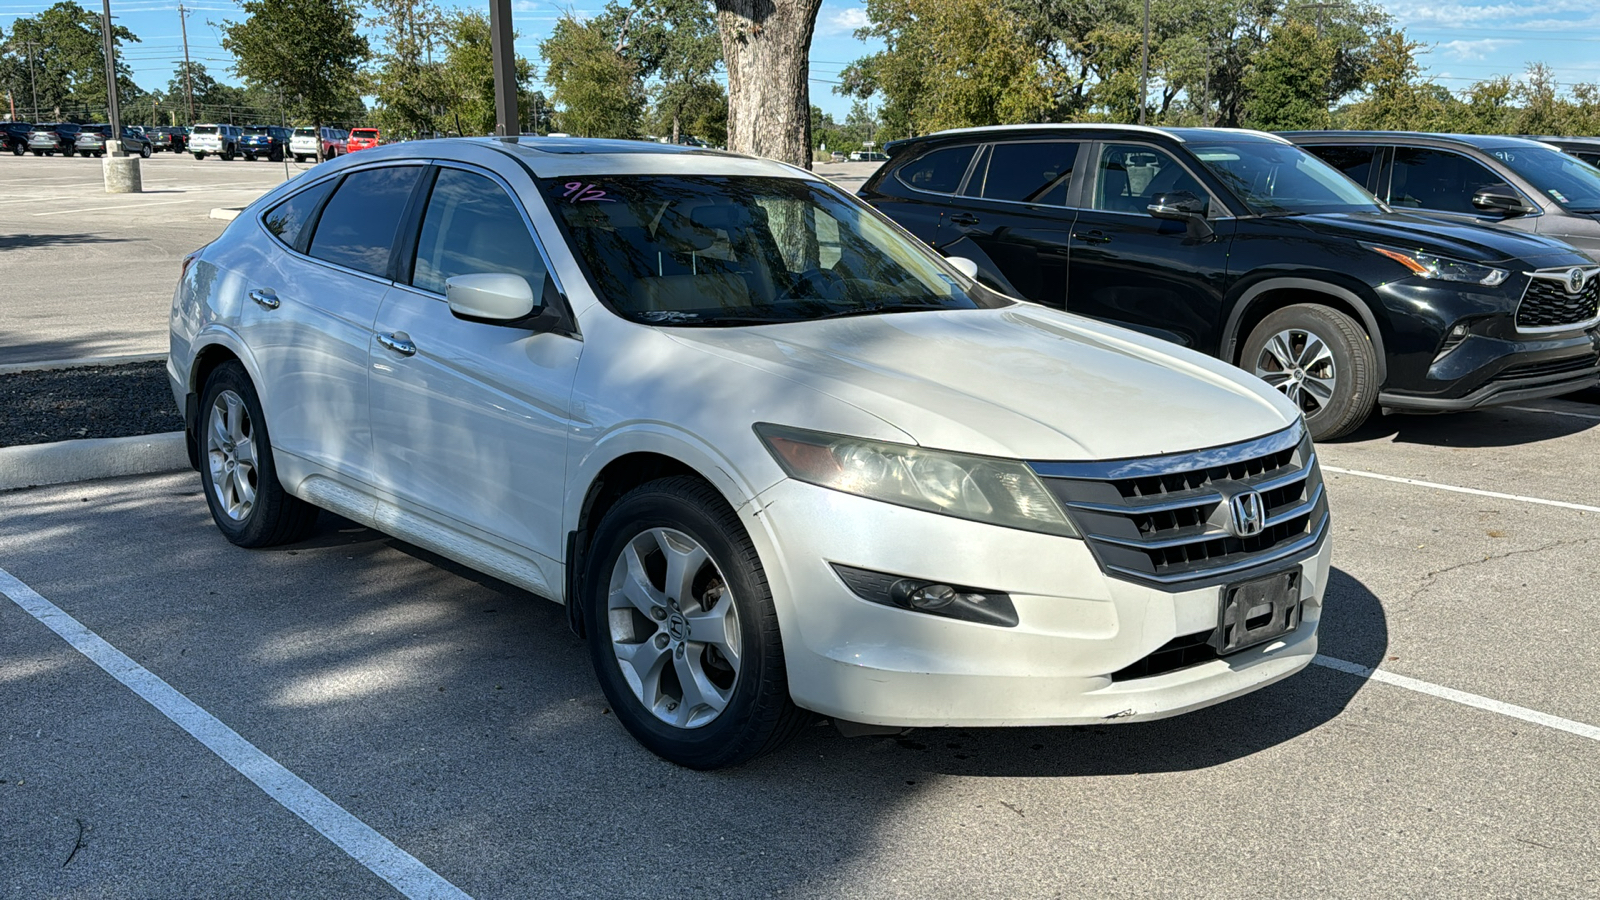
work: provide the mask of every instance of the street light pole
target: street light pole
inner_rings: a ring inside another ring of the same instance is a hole
[[[188,111],[188,123],[191,127],[195,122],[195,115],[193,98],[190,55],[186,32],[186,11],[180,2],[178,9],[180,13],[180,27],[182,35],[184,51],[184,67],[185,83]]]
[[[108,148],[112,157],[119,157],[127,155],[122,144],[120,127],[121,123],[116,77],[115,54],[109,0],[103,0],[102,30],[108,98],[108,110],[111,132],[109,140],[115,142],[114,149]]]
[[[511,0],[490,0],[490,17],[492,60],[495,88],[496,125],[495,133],[500,136],[516,136],[520,133],[515,58],[514,50]]]
[[[1143,36],[1141,58],[1140,95],[1140,104],[1138,116],[1138,125],[1144,125],[1146,120],[1146,111],[1148,92],[1148,69],[1150,30],[1150,0],[1145,0],[1144,7]]]

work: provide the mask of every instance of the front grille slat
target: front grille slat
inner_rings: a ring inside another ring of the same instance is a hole
[[[1518,330],[1533,331],[1587,326],[1600,317],[1600,277],[1589,277],[1577,294],[1566,291],[1565,270],[1558,272],[1533,272],[1516,313],[1515,323]]]
[[[1116,576],[1167,586],[1196,584],[1283,560],[1316,548],[1327,523],[1327,501],[1311,442],[1300,424],[1274,435],[1241,444],[1167,456],[1099,463],[1033,463],[1034,470],[1073,517],[1104,570]],[[1261,494],[1262,532],[1248,537],[1236,535],[1229,525],[1229,497],[1246,490]]]

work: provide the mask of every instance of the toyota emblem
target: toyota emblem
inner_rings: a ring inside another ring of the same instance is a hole
[[[1582,291],[1585,279],[1585,272],[1580,268],[1574,267],[1568,271],[1566,280],[1568,293],[1577,294]]]

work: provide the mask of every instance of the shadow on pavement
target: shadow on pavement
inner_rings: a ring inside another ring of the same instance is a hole
[[[1352,434],[1326,443],[1341,444],[1388,439],[1395,443],[1472,448],[1510,447],[1565,437],[1600,427],[1600,422],[1567,416],[1508,408],[1493,407],[1468,412],[1427,415],[1398,414],[1373,416]],[[1578,399],[1578,395],[1572,395],[1567,399]]]
[[[85,233],[75,234],[16,234],[10,235],[0,234],[0,251],[19,249],[32,249],[73,246],[91,244],[127,242],[138,239],[132,238],[107,237],[102,235]]]

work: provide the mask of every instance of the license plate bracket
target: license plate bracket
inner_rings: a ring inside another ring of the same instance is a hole
[[[1227,655],[1290,633],[1298,627],[1301,618],[1300,571],[1293,570],[1227,586],[1222,590],[1217,629],[1213,643],[1219,655]]]

